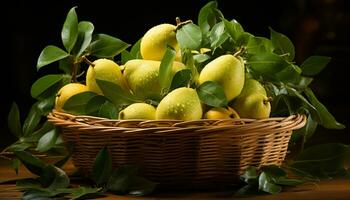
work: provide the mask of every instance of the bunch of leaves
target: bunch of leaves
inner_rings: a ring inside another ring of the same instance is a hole
[[[130,165],[118,167],[118,169],[112,170],[112,158],[107,148],[102,148],[97,155],[93,165],[91,177],[94,187],[88,186],[70,187],[70,180],[67,174],[61,168],[67,160],[66,158],[54,163],[46,163],[29,152],[23,151],[16,151],[15,154],[18,159],[23,163],[28,170],[39,177],[35,178],[19,179],[16,184],[20,189],[24,191],[22,199],[33,199],[40,198],[47,199],[55,197],[66,197],[72,199],[80,199],[103,194],[108,191],[114,192],[120,194],[127,194],[139,196],[151,193],[155,188],[157,184],[137,175],[138,167]]]
[[[312,146],[307,148],[295,158],[285,163],[280,167],[274,165],[268,166],[264,166],[259,169],[255,167],[248,167],[246,171],[239,177],[246,184],[236,192],[236,195],[242,196],[262,194],[266,193],[275,194],[281,192],[284,187],[294,186],[308,182],[317,182],[322,179],[326,179],[338,177],[350,177],[350,170],[346,168],[346,163],[350,162],[350,146],[338,143],[332,143],[328,144],[323,144]],[[293,175],[293,178],[289,178],[288,175]]]

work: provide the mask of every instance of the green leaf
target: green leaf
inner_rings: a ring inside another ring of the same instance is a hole
[[[248,195],[256,195],[260,194],[260,191],[258,189],[258,184],[250,184],[246,185],[235,192],[235,196],[242,197],[244,197]]]
[[[112,158],[107,148],[105,147],[102,149],[101,149],[97,155],[93,164],[92,171],[92,178],[96,184],[99,184],[106,183],[111,174],[112,170]]]
[[[34,83],[31,88],[31,96],[36,99],[43,99],[41,98],[42,94],[43,94],[48,91],[50,92],[54,86],[55,87],[63,78],[63,76],[62,75],[54,74],[49,74],[51,75],[46,75],[40,78],[36,81]]]
[[[346,126],[342,124],[338,122],[337,122],[333,115],[329,112],[325,106],[319,101],[318,100],[310,88],[306,88],[304,91],[311,104],[316,108],[318,113],[319,113],[320,120],[319,123],[324,127],[330,129],[344,129],[345,127]]]
[[[301,64],[302,74],[306,76],[314,76],[321,72],[328,64],[331,60],[331,58],[330,57],[322,56],[312,56],[308,58]]]
[[[25,142],[17,141],[17,142],[13,144],[8,147],[8,150],[12,152],[19,151],[23,151],[29,148],[30,147],[32,147],[32,144],[27,142]]]
[[[22,132],[19,109],[16,103],[14,102],[13,102],[9,113],[7,121],[8,123],[8,127],[11,133],[17,137],[18,138],[20,138],[21,137],[23,133]]]
[[[125,105],[128,104],[136,102],[138,102],[138,101],[133,95],[128,92],[124,91],[120,86],[111,82],[106,81],[97,79],[96,81],[99,87],[102,91],[105,97],[106,97],[117,106]]]
[[[94,35],[93,40],[90,45],[89,47],[89,51],[91,55],[98,57],[105,58],[111,58],[119,54],[123,51],[127,49],[130,45],[124,42],[117,38],[104,34],[96,34],[98,35]]]
[[[37,107],[37,103],[36,103],[34,104],[33,104],[24,122],[23,127],[23,136],[26,137],[32,134],[35,130],[39,124],[42,116],[41,113]]]
[[[78,19],[75,10],[76,7],[72,7],[68,13],[61,32],[61,36],[63,44],[67,51],[70,52],[74,46],[78,37]]]
[[[272,53],[273,49],[273,48],[271,40],[268,39],[263,37],[249,36],[247,39],[247,43],[246,48],[248,53],[251,54],[257,54]],[[277,58],[276,59],[277,61]]]
[[[251,56],[248,60],[248,62],[253,72],[263,76],[266,78],[276,81],[288,82],[292,82],[296,80],[300,75],[300,71],[297,67],[290,63],[284,60],[284,59],[277,55],[272,53],[262,53],[258,54],[255,54]]]
[[[45,152],[52,148],[55,144],[59,135],[56,129],[54,129],[48,132],[40,138],[40,139],[37,146],[36,151],[41,152]]]
[[[171,74],[172,76],[172,72],[173,64],[175,58],[176,52],[171,47],[167,47],[167,49],[164,55],[160,64],[159,71],[159,83],[161,87],[162,94],[166,94],[169,90],[172,79]]]
[[[134,176],[132,179],[132,183],[130,186],[129,190],[129,194],[136,196],[142,196],[147,195],[152,193],[156,187],[158,183],[148,180],[142,177]]]
[[[140,38],[132,47],[130,51],[130,54],[136,59],[142,59],[142,57],[140,51],[140,46],[142,38]]]
[[[110,101],[105,101],[101,106],[99,110],[98,115],[100,117],[102,117],[110,119],[117,119],[118,117],[118,111],[115,105],[109,102]]]
[[[222,18],[225,28],[225,29],[231,38],[236,42],[241,36],[244,32],[243,28],[242,27],[237,21],[233,19],[234,20],[228,21],[229,20]]]
[[[274,177],[286,177],[287,175],[287,173],[281,168],[275,165],[267,165],[269,166],[265,166],[261,167],[261,170],[269,175],[269,176]]]
[[[291,179],[283,177],[279,177],[277,178],[273,178],[273,181],[275,184],[287,186],[294,186],[299,185],[304,183],[304,181],[303,180],[295,179]]]
[[[242,180],[247,183],[249,183],[256,182],[258,177],[258,173],[256,168],[251,166],[249,167],[248,167],[244,173],[240,176],[241,180]]]
[[[191,84],[197,84],[197,82],[199,75],[197,68],[195,64],[193,56],[190,49],[182,49],[182,61],[185,65],[187,68],[191,70]]]
[[[97,95],[96,93],[87,91],[88,92],[84,92],[74,95],[67,100],[63,106],[63,109],[68,112],[75,114],[79,114],[83,115],[87,114],[86,111],[86,107],[88,103],[88,101]]]
[[[276,194],[282,191],[282,187],[273,183],[270,176],[267,173],[263,172],[262,172],[259,177],[259,190],[261,190],[268,193],[272,194]]]
[[[274,47],[274,52],[280,55],[286,55],[282,57],[284,57],[288,60],[291,61],[294,59],[295,55],[295,48],[293,44],[290,39],[286,36],[282,34],[275,31],[270,27],[271,40]]]
[[[38,129],[30,135],[21,139],[25,142],[38,142],[39,139],[45,134],[50,131],[54,129],[53,123],[52,125],[50,122],[46,121],[42,126],[42,127]]]
[[[21,179],[16,181],[16,187],[18,187],[22,189],[38,189],[42,188],[42,186],[40,182],[39,181],[39,180],[31,178],[24,178],[26,179]]]
[[[36,189],[32,189],[28,190],[23,193],[22,200],[34,200],[32,199],[39,200],[52,200],[52,198],[49,198],[56,196],[60,194],[64,194],[68,192],[67,191],[55,190],[48,189],[44,188],[38,188]]]
[[[74,62],[74,56],[69,56],[63,59],[59,60],[59,69],[63,71],[66,74],[70,74],[68,75],[72,74],[72,71],[75,60]]]
[[[213,26],[223,17],[222,13],[217,9],[217,2],[215,1],[211,1],[201,8],[198,17],[198,24],[203,33],[206,34],[210,29]]]
[[[10,165],[11,169],[15,170],[16,174],[17,175],[18,175],[19,167],[20,169],[20,164],[21,164],[19,159],[15,158],[13,160],[12,158]]]
[[[74,47],[73,52],[77,57],[83,54],[83,53],[90,44],[90,43],[92,39],[92,34],[94,30],[94,26],[91,22],[87,21],[83,21],[78,23],[78,35],[77,40]]]
[[[44,48],[40,54],[38,59],[37,62],[37,70],[38,70],[42,67],[52,63],[56,61],[60,60],[69,56],[69,54],[63,50],[55,46],[51,45],[49,45]]]
[[[127,165],[119,167],[117,170],[115,170],[109,179],[107,184],[107,188],[112,191],[114,192],[125,193],[129,191],[130,186],[131,186],[133,181],[132,178],[135,177],[138,171],[138,167],[133,165]]]
[[[40,176],[44,169],[46,165],[43,161],[34,156],[28,152],[24,151],[15,151],[14,153],[18,159],[22,162],[27,169],[34,174],[38,175]]]
[[[182,87],[186,87],[189,83],[191,79],[191,70],[189,69],[184,69],[179,71],[174,75],[174,76],[171,83],[170,90],[171,91],[177,88]]]
[[[106,97],[99,95],[90,99],[87,103],[85,109],[85,111],[87,115],[98,116],[100,108],[106,101],[109,101]]]
[[[313,118],[311,114],[309,114],[307,118],[307,120],[306,124],[303,128],[296,131],[298,133],[302,133],[304,137],[304,141],[306,142],[307,141],[312,137],[316,130],[318,124]]]
[[[298,98],[304,103],[307,108],[307,110],[311,113],[315,120],[316,119],[318,122],[320,119],[320,117],[316,108],[303,96],[300,92],[295,89],[291,87],[287,86],[286,88],[289,95],[294,96]]]
[[[50,96],[52,97],[48,97],[37,102],[37,107],[39,111],[41,114],[46,116],[49,112],[51,112],[54,107],[56,96]]]
[[[86,187],[81,186],[77,188],[72,188],[71,194],[70,196],[71,200],[79,199],[85,197],[87,197],[89,195],[98,193],[101,189],[102,188],[98,188]]]
[[[60,160],[56,161],[54,164],[54,166],[61,168],[66,164],[71,157],[74,151],[74,142],[66,142],[66,144],[65,145],[68,151],[68,155],[67,153],[66,156],[65,156]]]
[[[210,59],[210,56],[206,54],[195,54],[197,55],[193,55],[193,60],[197,63],[202,63]]]
[[[49,166],[45,167],[41,176],[40,179],[43,185],[48,185],[47,189],[52,189],[52,190],[61,188],[65,188],[69,186],[70,182],[70,180],[66,173],[61,169],[53,165],[47,165]]]
[[[199,97],[202,102],[210,106],[217,107],[222,107],[227,106],[228,102],[223,89],[222,86],[217,83],[213,81],[206,81],[197,88],[197,92]]]
[[[202,33],[200,28],[196,25],[192,23],[190,23],[183,26],[179,29],[176,32],[176,38],[182,48],[197,49],[199,48],[202,42]]]
[[[136,59],[129,51],[125,50],[122,52],[121,53],[121,61],[124,65],[127,61],[134,59]]]
[[[223,44],[229,37],[229,36],[225,30],[225,26],[224,22],[218,22],[220,23],[215,24],[211,30],[210,32],[210,36],[211,48],[214,50]]]
[[[314,176],[323,178],[327,178],[332,175],[345,168],[345,163],[349,161],[350,155],[350,146],[338,143],[327,143],[323,144],[312,146],[306,149],[294,159],[291,165],[292,169],[298,169],[294,172],[302,171]]]

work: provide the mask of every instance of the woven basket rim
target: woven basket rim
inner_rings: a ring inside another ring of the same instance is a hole
[[[48,114],[48,121],[52,122],[54,125],[59,126],[73,128],[83,130],[91,130],[107,132],[119,132],[122,134],[136,134],[140,133],[161,134],[186,133],[190,132],[210,134],[212,132],[222,131],[230,129],[233,132],[252,132],[256,131],[271,132],[289,131],[301,128],[306,124],[306,116],[301,114],[296,114],[285,117],[274,117],[263,119],[247,119],[243,118],[239,119],[204,119],[187,121],[175,120],[126,120],[110,119],[85,115],[77,115],[55,110],[54,110]]]

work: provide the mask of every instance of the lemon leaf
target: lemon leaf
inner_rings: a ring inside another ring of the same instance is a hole
[[[78,19],[75,10],[76,7],[72,7],[68,13],[61,32],[61,36],[63,44],[67,51],[70,52],[74,46],[78,37]]]
[[[159,69],[159,81],[161,88],[162,93],[165,94],[168,92],[172,79],[171,74],[172,70],[173,62],[175,58],[176,52],[171,47],[167,47],[167,49],[162,59]]]
[[[38,70],[44,66],[48,65],[56,61],[60,60],[69,56],[69,54],[63,50],[55,46],[51,45],[49,45],[44,48],[40,54],[39,57],[37,61],[37,70]]]
[[[213,81],[206,81],[197,88],[197,92],[199,97],[202,102],[210,106],[216,107],[220,107],[227,106],[228,102],[223,89],[222,86],[217,83]]]

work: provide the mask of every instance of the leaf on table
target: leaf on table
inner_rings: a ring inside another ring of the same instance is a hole
[[[337,143],[325,143],[327,144],[322,144],[309,147],[302,152],[292,161],[291,166],[294,172],[299,174],[299,172],[307,173],[313,176],[322,178],[326,178],[331,177],[335,174],[340,170],[343,170],[345,166],[345,162],[348,162],[350,157],[350,149],[348,145]]]
[[[274,184],[269,174],[265,172],[262,172],[259,177],[259,190],[272,194],[276,194],[280,192],[281,192],[282,188],[281,186]]]
[[[31,173],[32,171],[32,173],[40,176],[42,173],[46,165],[43,161],[34,156],[28,152],[24,151],[15,151],[14,153],[16,156]]]
[[[15,170],[16,174],[17,176],[18,174],[18,173],[20,166],[21,163],[19,159],[15,158],[13,160],[12,158],[10,165],[11,169]]]
[[[130,195],[138,196],[142,196],[150,194],[153,192],[158,184],[158,183],[148,180],[142,177],[141,177],[136,176],[132,177],[132,184],[130,185],[129,192]]]
[[[69,197],[70,195],[71,200],[79,199],[84,198],[97,193],[102,190],[100,189],[102,188],[98,188],[88,187],[80,186],[77,188],[72,188]]]
[[[130,187],[132,180],[130,179],[136,175],[139,169],[137,166],[133,165],[124,165],[115,170],[114,171],[108,181],[107,186],[108,189],[114,192],[126,193]]]

